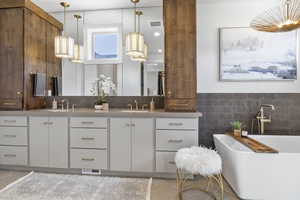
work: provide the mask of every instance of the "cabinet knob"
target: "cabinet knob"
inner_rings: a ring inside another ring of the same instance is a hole
[[[91,162],[96,160],[93,158],[83,158],[80,160],[84,161],[88,161]]]
[[[18,95],[22,95],[22,92],[18,91],[17,94]]]
[[[132,125],[128,123],[127,122],[125,126],[128,127],[130,127]]]
[[[171,165],[176,165],[175,161],[169,161],[168,163]]]
[[[184,141],[182,140],[177,140],[171,139],[167,141],[169,142],[167,143],[182,143]]]
[[[172,91],[170,89],[167,93],[167,96],[170,98],[172,94]]]

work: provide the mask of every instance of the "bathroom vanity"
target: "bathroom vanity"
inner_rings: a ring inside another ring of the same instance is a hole
[[[172,113],[161,111],[152,112],[115,110],[108,112],[96,112],[91,109],[79,109],[75,112],[55,112],[48,110],[20,111],[0,111],[0,164],[2,169],[23,169],[45,171],[80,173],[84,170],[101,172],[136,173],[150,174],[161,173],[175,173],[175,166],[174,157],[177,150],[183,147],[198,146],[198,120],[202,113]]]

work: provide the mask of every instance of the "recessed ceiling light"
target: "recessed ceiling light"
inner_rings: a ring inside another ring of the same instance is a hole
[[[164,51],[162,49],[158,49],[158,53],[162,53]]]
[[[156,37],[158,37],[162,34],[159,32],[155,32],[154,35]]]

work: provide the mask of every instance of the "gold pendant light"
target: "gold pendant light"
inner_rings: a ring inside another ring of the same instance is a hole
[[[63,35],[57,36],[55,38],[55,56],[61,58],[72,58],[74,53],[74,42],[73,38],[70,37],[65,35],[66,29],[66,7],[67,9],[70,5],[69,4],[65,2],[61,2],[60,5],[64,7],[64,30]]]
[[[131,55],[131,60],[135,61],[144,62],[148,59],[148,45],[145,43],[144,42],[143,49],[143,53],[142,55],[132,56]],[[140,32],[140,18],[142,14],[143,16],[143,12],[141,11],[136,11],[136,15],[138,16],[138,32]]]
[[[77,21],[77,37],[76,35],[77,44],[74,45],[74,56],[72,60],[72,62],[79,63],[83,63],[83,58],[84,60],[83,53],[83,46],[79,44],[79,21],[82,17],[80,15],[76,15],[75,13],[74,17]]]
[[[131,0],[132,4],[133,2],[135,6],[134,13],[134,32],[132,32],[126,35],[126,54],[129,56],[142,56],[144,52],[144,35],[139,32],[137,32],[136,25],[136,4],[140,1],[138,0]]]
[[[281,0],[280,5],[274,8],[268,10],[263,13],[255,18],[251,23],[250,26],[254,29],[259,31],[270,32],[285,32],[294,30],[300,28],[300,1],[298,0]]]

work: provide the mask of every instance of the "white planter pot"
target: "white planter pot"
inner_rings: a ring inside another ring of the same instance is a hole
[[[95,110],[103,110],[103,105],[96,105],[94,106]]]

